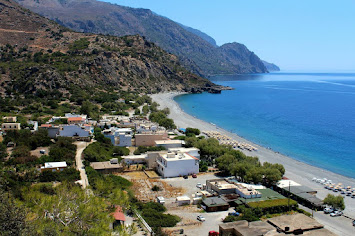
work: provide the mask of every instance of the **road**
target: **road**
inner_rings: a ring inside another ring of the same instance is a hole
[[[330,216],[330,214],[326,214],[322,211],[315,212],[314,210],[313,214],[314,218],[315,219],[320,223],[324,225],[326,229],[327,229],[338,235],[346,236],[350,236],[355,235],[355,228],[352,224],[352,220],[349,219],[343,216],[333,217]],[[299,207],[311,213],[311,209],[305,207],[300,205]]]
[[[73,143],[77,146],[76,159],[76,167],[80,172],[81,181],[82,185],[82,188],[85,189],[89,184],[85,169],[81,167],[84,167],[82,160],[82,153],[87,146],[88,145],[92,143],[93,141],[89,142],[91,143],[85,142],[77,142]]]

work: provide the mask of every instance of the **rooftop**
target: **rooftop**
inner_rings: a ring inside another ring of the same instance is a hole
[[[268,219],[267,221],[272,225],[282,230],[282,231],[286,231],[291,232],[297,230],[309,230],[323,228],[323,225],[318,222],[314,219],[303,214],[298,213],[296,214],[288,215],[284,215]]]
[[[197,158],[192,156],[187,153],[168,153],[166,154],[161,154],[161,156],[164,160],[169,162],[174,161],[189,160],[193,159],[194,160],[198,160]]]
[[[209,197],[211,198],[207,198],[202,201],[205,205],[209,207],[222,206],[229,205],[228,203],[221,198],[217,197]]]
[[[70,117],[69,116],[68,121],[81,121],[84,119],[81,117]]]
[[[259,192],[263,195],[259,198],[243,199],[241,200],[246,203],[252,202],[263,201],[269,200],[282,199],[286,198],[284,196],[270,189],[258,189],[258,193]]]
[[[40,167],[43,169],[52,168],[62,168],[67,167],[67,163],[65,162],[49,162],[45,163],[44,167]]]
[[[171,144],[181,144],[184,142],[181,140],[157,140],[155,141],[156,145]]]
[[[112,214],[115,220],[120,221],[125,221],[125,216],[121,207],[119,206],[117,206],[116,211],[113,213]]]
[[[110,161],[105,161],[107,162],[94,162],[90,163],[90,165],[93,169],[97,170],[112,169],[117,168],[121,168],[122,166],[122,164],[118,163],[120,164],[111,164]]]
[[[243,235],[241,236],[248,235],[260,236],[263,235],[269,235],[268,233],[273,230],[276,231],[275,228],[266,222],[260,221],[256,221],[248,223],[248,221],[244,220],[240,221],[237,221],[228,223],[220,224],[219,227],[223,230],[228,230],[232,229],[236,230],[239,234],[237,235]]]

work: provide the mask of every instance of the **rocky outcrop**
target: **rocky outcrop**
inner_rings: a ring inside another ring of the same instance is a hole
[[[276,65],[275,64],[264,61],[262,61],[265,66],[267,69],[267,70],[271,72],[272,71],[280,71],[280,68]]]

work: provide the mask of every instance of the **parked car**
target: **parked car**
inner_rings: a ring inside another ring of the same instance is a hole
[[[197,175],[196,174],[192,174],[192,178],[197,178]]]
[[[219,236],[219,232],[213,231],[209,231],[209,234],[207,235],[212,236]]]
[[[46,152],[46,150],[42,149],[41,151],[40,149],[40,154],[45,154]]]
[[[185,179],[188,179],[188,176],[186,175],[182,177]]]
[[[205,217],[201,216],[203,215],[199,215],[197,216],[197,220],[198,220],[202,222],[206,220]]]
[[[164,197],[160,196],[157,197],[157,202],[163,205],[165,204],[165,200]]]
[[[355,219],[352,223],[355,228]]]
[[[334,210],[331,208],[326,208],[323,210],[325,214],[329,214],[333,212]]]
[[[201,183],[197,183],[196,187],[202,189],[202,184]]]
[[[340,211],[339,211],[335,211],[329,215],[332,217],[340,216],[344,213]]]

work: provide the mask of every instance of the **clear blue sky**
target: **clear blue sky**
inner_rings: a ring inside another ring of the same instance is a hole
[[[133,7],[146,8],[180,23],[201,30],[214,38],[219,45],[229,42],[237,42],[242,43],[264,60],[276,63],[283,69],[290,70],[320,70],[324,71],[345,70],[355,71],[355,0],[343,0],[339,1],[331,0],[226,0],[219,1],[211,0],[109,0],[105,1]]]

